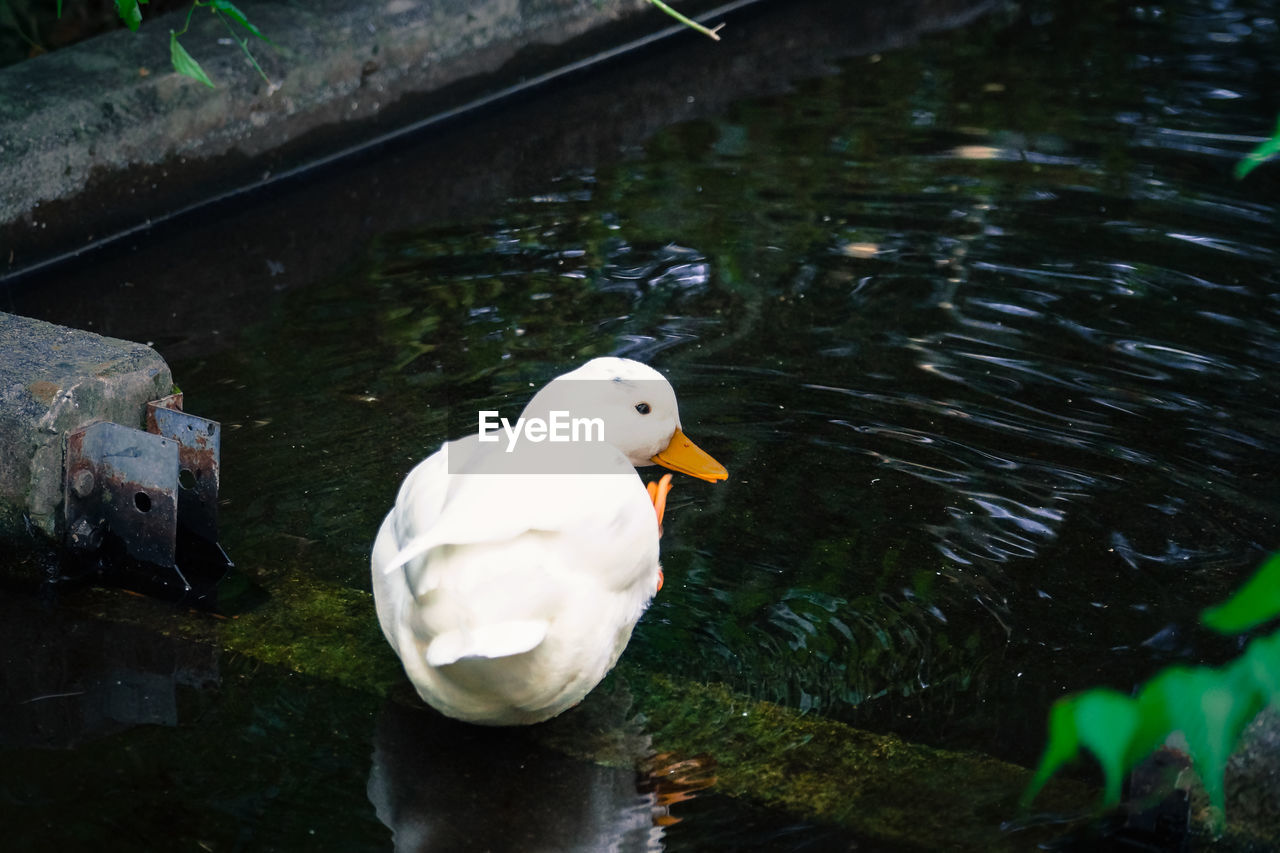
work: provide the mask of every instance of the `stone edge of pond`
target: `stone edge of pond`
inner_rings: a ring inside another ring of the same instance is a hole
[[[657,33],[674,23],[643,0],[448,0],[396,0],[373,7],[348,0],[318,0],[305,6],[246,0],[239,7],[273,43],[253,42],[253,54],[271,82],[259,77],[215,17],[198,9],[182,42],[217,85],[213,90],[172,70],[169,32],[183,27],[184,11],[145,20],[136,34],[122,29],[0,70],[0,231],[0,273],[21,272],[57,254],[72,252],[109,234],[146,227],[153,218],[266,178],[273,168],[300,165],[388,129],[378,124],[401,101],[440,92],[430,107],[441,111],[459,107],[462,99],[485,93],[488,79],[509,86],[511,73],[524,77],[552,71],[579,58],[590,35],[592,52],[618,47],[639,32]],[[289,160],[270,160],[291,146],[298,148]],[[695,11],[712,3],[685,3]],[[399,115],[396,122],[426,117]]]

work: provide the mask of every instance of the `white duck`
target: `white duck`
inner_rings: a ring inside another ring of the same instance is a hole
[[[507,433],[473,435],[448,443],[409,472],[375,542],[371,560],[373,591],[381,627],[422,699],[443,713],[468,722],[497,725],[529,724],[553,717],[580,701],[613,667],[663,578],[658,560],[661,517],[670,475],[646,489],[634,467],[657,464],[713,482],[728,477],[723,466],[691,442],[681,430],[675,394],[667,380],[652,368],[624,358],[599,358],[553,380],[536,394],[521,415],[525,422],[567,423],[580,418],[598,419],[604,430],[568,443],[535,440],[532,429],[510,447]]]

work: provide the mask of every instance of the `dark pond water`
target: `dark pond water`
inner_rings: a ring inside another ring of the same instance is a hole
[[[443,440],[473,428],[477,408],[515,409],[535,385],[592,356],[615,353],[654,363],[678,388],[686,430],[730,469],[727,484],[677,481],[663,542],[666,587],[638,627],[625,659],[645,671],[727,685],[743,695],[927,744],[1034,763],[1049,703],[1066,691],[1103,683],[1126,689],[1170,661],[1224,661],[1235,648],[1196,629],[1198,611],[1228,595],[1280,542],[1280,286],[1276,167],[1237,183],[1229,171],[1280,113],[1280,26],[1271,3],[1194,2],[1142,5],[1097,0],[1078,6],[1028,2],[922,38],[826,26],[833,3],[741,21],[737,29],[764,59],[689,42],[616,71],[240,209],[224,211],[4,296],[8,309],[153,343],[169,360],[193,411],[224,422],[223,542],[244,573],[272,591],[296,575],[336,588],[367,590],[367,550],[402,474]],[[515,735],[493,735],[468,759],[473,730],[425,734],[410,713],[363,692],[230,656],[211,677],[189,660],[166,726],[61,728],[42,749],[11,741],[0,809],[20,807],[32,841],[59,825],[80,840],[128,829],[140,847],[171,836],[221,849],[291,847],[319,827],[332,849],[386,848],[394,822],[403,848],[594,849],[611,834],[635,846],[821,848],[848,844],[846,833],[707,792],[669,810],[683,820],[658,831],[633,776],[539,752]],[[502,825],[449,820],[498,784],[512,808]],[[455,751],[459,778],[419,777],[404,756]],[[547,810],[577,784],[600,793],[580,810]],[[550,788],[521,775],[530,761],[549,769]],[[7,669],[20,671],[30,653],[15,639]],[[43,655],[60,646],[60,633],[43,633]]]

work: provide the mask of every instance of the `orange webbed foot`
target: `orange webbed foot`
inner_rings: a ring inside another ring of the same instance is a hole
[[[658,481],[647,484],[647,490],[655,508],[657,521],[660,531],[662,524],[666,501],[671,489],[672,475],[667,473]]]
[[[662,523],[664,515],[666,501],[671,489],[672,474],[665,474],[659,481],[648,483],[646,487],[650,498],[654,505],[660,537],[662,534]],[[664,581],[664,574],[659,566],[656,591],[661,591]]]

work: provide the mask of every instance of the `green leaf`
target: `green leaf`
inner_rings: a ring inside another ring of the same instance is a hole
[[[248,19],[237,7],[227,0],[212,0],[211,6],[215,12],[225,14],[252,34],[259,39],[271,44],[273,43],[253,24]]]
[[[1140,687],[1135,698],[1139,716],[1139,722],[1129,746],[1125,761],[1129,767],[1135,766],[1161,745],[1175,728],[1164,693],[1158,690],[1151,690],[1150,686],[1162,676],[1176,669],[1171,667],[1164,670],[1153,679]]]
[[[1126,768],[1126,758],[1130,751],[1132,739],[1139,726],[1137,703],[1131,698],[1112,690],[1100,688],[1080,694],[1076,707],[1075,720],[1081,744],[1093,752],[1104,772],[1104,801],[1108,804],[1119,804]]]
[[[1226,602],[1203,613],[1200,620],[1207,626],[1222,633],[1241,633],[1280,615],[1280,553],[1272,556],[1251,579]],[[1280,142],[1277,142],[1276,150],[1280,150]]]
[[[1253,684],[1266,701],[1272,704],[1280,704],[1280,631],[1270,636],[1253,640],[1249,645],[1244,655],[1234,663],[1233,667],[1242,670],[1235,676],[1241,680]]]
[[[129,29],[136,32],[141,22],[142,18],[139,4],[139,0],[116,0],[116,6],[119,16]]]
[[[1081,746],[1086,747],[1094,754],[1103,770],[1105,779],[1105,802],[1112,805],[1119,802],[1131,744],[1140,724],[1138,705],[1133,699],[1110,689],[1100,688],[1069,696],[1057,701],[1051,710],[1049,740],[1045,753],[1023,798],[1024,805],[1031,801],[1051,776],[1063,765],[1077,756]]]
[[[211,88],[215,87],[211,80],[203,70],[199,64],[179,42],[176,34],[171,30],[171,58],[174,69],[180,73],[196,80]]]
[[[1028,806],[1053,774],[1065,764],[1077,757],[1079,750],[1079,739],[1075,721],[1075,708],[1079,696],[1074,694],[1057,700],[1050,710],[1048,742],[1039,764],[1021,800],[1023,807]]]
[[[1170,731],[1182,731],[1198,773],[1213,804],[1222,810],[1225,803],[1223,781],[1227,761],[1244,729],[1265,703],[1247,669],[1235,667],[1220,670],[1201,668],[1174,668],[1167,670],[1147,684],[1143,691],[1144,697],[1150,694],[1153,703],[1162,704],[1169,719]]]
[[[1047,749],[1021,801],[1025,808],[1061,766],[1075,757],[1083,746],[1097,757],[1105,775],[1105,802],[1118,803],[1124,774],[1174,732],[1182,732],[1196,769],[1221,821],[1225,806],[1224,774],[1230,756],[1248,723],[1267,705],[1280,703],[1280,630],[1252,641],[1240,657],[1224,667],[1168,667],[1145,684],[1134,700],[1111,690],[1097,689],[1061,698],[1051,709]],[[1221,606],[1205,612],[1202,621],[1218,630],[1232,632],[1244,631],[1280,614],[1280,555],[1271,557],[1238,593]]]
[[[1276,129],[1270,139],[1265,141],[1237,163],[1234,171],[1236,179],[1242,179],[1254,169],[1270,158],[1280,153],[1280,120],[1278,120]]]

